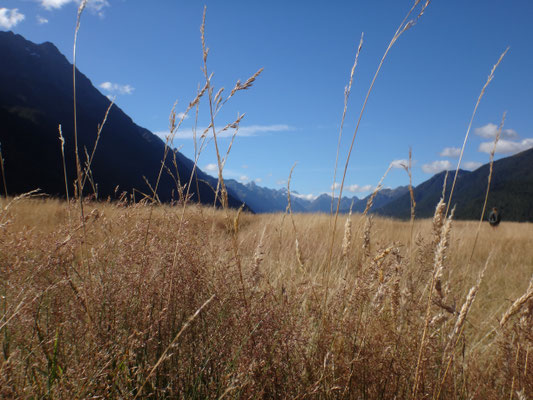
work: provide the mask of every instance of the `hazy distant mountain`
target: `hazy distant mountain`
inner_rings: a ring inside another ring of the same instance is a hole
[[[16,194],[39,188],[52,195],[64,196],[65,189],[57,125],[61,124],[66,143],[65,150],[70,191],[76,174],[74,145],[73,116],[72,66],[52,43],[35,44],[11,32],[0,32],[0,52],[2,59],[0,67],[0,142],[5,164],[7,186],[9,194]],[[92,170],[101,199],[113,194],[118,184],[120,192],[125,191],[132,192],[133,188],[151,193],[142,176],[145,176],[153,186],[160,168],[164,149],[163,141],[146,129],[135,124],[118,106],[114,105],[104,126],[93,163]],[[87,77],[76,71],[78,135],[80,154],[85,161],[84,147],[90,154],[95,144],[97,128],[111,102],[95,88]],[[195,183],[192,188],[193,198],[212,204],[214,200],[213,190],[203,180],[216,187],[216,180],[198,170],[198,194]],[[161,179],[158,194],[162,202],[177,198],[175,180],[165,171]],[[176,151],[179,175],[182,180],[188,180],[194,163]],[[230,195],[230,206],[240,206],[240,201]],[[177,176],[175,169],[170,161],[173,156],[170,152],[168,167]]]
[[[253,182],[245,184],[240,183],[234,180],[225,180],[227,187],[233,191],[237,196],[256,212],[262,213],[273,212],[285,212],[287,205],[287,189],[283,188],[277,190],[259,186]],[[291,194],[291,204],[293,212],[314,212],[329,213],[331,210],[332,199],[330,194],[323,194],[313,199],[307,199],[300,197],[296,191]],[[405,185],[396,189],[384,189],[380,191],[374,200],[374,205],[371,210],[382,206],[404,194],[408,190]],[[362,212],[366,206],[369,195],[363,199],[362,200],[355,196],[351,197],[341,197],[340,212],[347,213],[353,203],[353,212]],[[337,197],[332,205],[335,212],[337,205]]]
[[[504,220],[523,221],[533,222],[533,149],[529,149],[518,154],[495,161],[493,167],[493,173],[487,208],[498,207],[501,211]],[[471,172],[461,170],[458,177],[452,200],[452,205],[457,205],[455,215],[457,219],[480,219],[489,173],[489,163]],[[440,198],[442,193],[445,172],[441,172],[419,185],[414,189],[417,217],[431,217]],[[379,214],[401,218],[409,218],[410,212],[410,205],[409,194],[407,193],[377,210]],[[447,182],[447,197],[449,195],[455,171],[450,171]]]
[[[233,193],[248,205],[255,212],[259,213],[280,212],[285,212],[287,205],[287,189],[283,188],[278,190],[259,186],[252,182],[244,184],[228,178],[225,183],[229,190],[233,191]],[[293,212],[305,212],[306,210],[308,201],[291,195],[291,206]]]

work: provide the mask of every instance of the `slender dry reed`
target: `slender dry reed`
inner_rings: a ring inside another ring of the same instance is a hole
[[[2,153],[1,144],[0,142],[0,165],[2,176],[3,186],[4,190],[4,194],[7,199],[8,196],[7,185],[5,176],[4,165],[4,161]]]
[[[336,227],[340,209],[340,205],[348,167],[351,155],[360,124],[369,98],[377,78],[384,62],[390,50],[402,34],[415,25],[425,11],[430,2],[429,0],[426,0],[416,18],[413,19],[406,22],[415,9],[420,4],[421,0],[415,0],[415,1],[412,7],[406,15],[397,29],[384,54],[380,62],[372,80],[364,100],[354,131],[344,167],[343,176],[340,185],[337,205],[332,228],[329,250],[326,267],[326,277],[328,276],[332,261]],[[327,277],[325,286],[324,305],[325,306],[327,302],[328,284],[329,278]]]
[[[507,47],[505,51],[501,54],[496,64],[492,68],[488,77],[478,97],[468,126],[463,144],[461,150],[456,170],[449,197],[446,211],[446,215],[448,215],[457,178],[466,144],[473,122],[475,116],[479,105],[483,97],[488,86],[494,77],[494,73],[508,51],[510,47]]]
[[[77,176],[76,185],[77,189],[76,192],[79,202],[81,218],[83,225],[85,219],[83,205],[83,196],[81,184],[82,182],[82,174],[81,163],[79,155],[78,135],[77,126],[77,108],[76,85],[76,56],[77,40],[81,21],[81,17],[87,4],[87,0],[82,0],[78,8],[76,24],[74,36],[73,53],[73,70],[72,74],[73,88],[73,109],[74,131],[74,143],[76,164]]]
[[[305,269],[298,238],[298,234],[297,230],[292,211],[291,196],[290,183],[292,178],[292,174],[295,167],[296,163],[291,168],[287,182],[287,204],[286,213],[288,213],[290,218],[295,238],[295,246],[296,258],[299,266],[302,271]]]
[[[470,256],[467,263],[466,269],[469,270],[478,239],[481,228],[484,218],[487,203],[490,190],[491,181],[492,177],[494,157],[496,150],[505,121],[506,116],[506,112],[504,112],[496,136],[495,136],[493,148],[490,154],[489,168],[489,172],[486,192],[482,209],[476,233],[472,247]]]
[[[330,214],[333,214],[333,208],[335,196],[336,177],[342,136],[343,129],[347,110],[349,97],[353,81],[355,70],[357,66],[360,53],[362,48],[363,42],[364,33],[362,33],[361,37],[356,53],[354,63],[351,70],[348,84],[345,88],[344,95],[344,106],[340,124],[336,155],[335,162],[331,197],[332,197],[331,205]]]

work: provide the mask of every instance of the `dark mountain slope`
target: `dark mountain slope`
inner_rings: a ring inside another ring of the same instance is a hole
[[[533,148],[517,154],[495,161],[493,167],[493,173],[487,208],[497,207],[501,209],[504,220],[533,222]],[[452,205],[456,205],[455,217],[459,219],[479,219],[481,214],[486,190],[489,171],[489,164],[485,164],[473,172],[460,171],[452,201]],[[417,204],[416,215],[422,218],[431,217],[441,196],[445,172],[441,172],[416,187],[414,191]],[[402,218],[409,218],[410,210],[409,194],[407,193],[396,200],[377,210],[378,214]],[[450,171],[448,178],[446,193],[449,197],[454,171]]]
[[[6,178],[9,194],[23,193],[38,187],[48,194],[63,196],[65,191],[58,130],[60,123],[66,142],[65,151],[71,195],[76,172],[74,150],[72,74],[72,66],[53,44],[45,43],[38,45],[10,32],[0,32],[0,49],[3,59],[0,65],[0,141],[5,162]],[[93,163],[92,170],[100,198],[113,195],[117,184],[120,191],[132,192],[133,188],[149,193],[149,189],[143,179],[144,175],[153,186],[157,178],[164,150],[164,143],[149,131],[136,125],[118,106],[113,105],[103,130]],[[78,136],[80,155],[85,160],[84,147],[90,154],[94,146],[98,126],[102,121],[110,101],[95,88],[87,77],[76,71]],[[177,197],[176,184],[166,171],[162,176],[158,192],[160,199],[165,202]],[[201,201],[212,204],[214,197],[213,191],[206,183],[199,181],[199,194],[193,184],[193,199],[200,197]],[[193,163],[177,152],[177,162],[180,176],[183,181],[189,180]],[[198,170],[198,178],[216,186],[216,180]],[[230,205],[237,208],[242,202],[230,195]],[[175,169],[171,162],[171,152],[166,165],[175,173]]]
[[[400,186],[394,189],[386,188],[379,191],[376,195],[373,201],[373,204],[369,211],[374,212],[382,207],[386,205],[407,193],[408,193],[408,186]],[[353,210],[355,212],[363,212],[371,195],[370,195],[353,204],[354,205]]]

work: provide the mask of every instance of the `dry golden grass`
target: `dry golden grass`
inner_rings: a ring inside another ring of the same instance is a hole
[[[530,296],[501,328],[499,321],[515,300],[526,295],[532,271],[532,224],[502,223],[498,229],[483,224],[469,270],[464,268],[476,236],[477,222],[453,221],[445,254],[440,288],[431,297],[425,342],[419,362],[418,355],[426,318],[428,291],[434,270],[435,240],[432,220],[415,220],[413,262],[409,262],[410,223],[374,217],[369,236],[368,256],[363,249],[365,218],[357,214],[351,217],[353,233],[349,248],[343,248],[344,225],[337,228],[326,306],[324,300],[323,269],[327,267],[329,242],[324,235],[332,226],[329,214],[293,215],[298,232],[303,269],[296,256],[294,230],[291,220],[282,214],[262,215],[240,214],[237,234],[233,223],[238,212],[188,205],[182,217],[182,207],[86,202],[85,234],[79,223],[79,210],[70,222],[67,202],[47,199],[25,199],[13,202],[1,215],[0,242],[0,341],[3,348],[0,365],[0,398],[123,398],[144,397],[215,398],[391,398],[494,399],[532,392],[531,364],[533,304]],[[457,330],[459,311],[486,264],[486,272],[464,321]],[[414,376],[418,366],[420,379],[414,394]],[[145,246],[146,223],[153,219]]]
[[[181,201],[175,206],[159,204],[157,194],[158,178],[150,195],[136,205],[125,200],[95,203],[83,198],[84,180],[91,179],[89,154],[84,169],[76,151],[78,196],[72,202],[30,197],[0,200],[0,398],[123,399],[150,398],[229,398],[468,399],[528,398],[533,391],[531,360],[533,340],[532,224],[504,223],[495,229],[483,223],[446,220],[447,204],[441,203],[433,220],[412,220],[408,223],[365,215],[332,215],[255,215],[227,208],[228,198],[222,172],[243,115],[218,131],[214,121],[222,106],[235,94],[250,87],[262,69],[242,84],[238,81],[225,99],[221,88],[215,93],[208,67],[204,16],[201,30],[205,84],[186,110],[198,109],[199,100],[207,93],[211,125],[195,140],[195,167],[210,132],[217,154],[221,210],[192,204],[188,200],[194,174],[176,182]],[[368,90],[351,142],[352,148],[367,101],[386,56],[399,37],[421,17],[430,1],[415,0],[384,54]],[[229,128],[236,131],[224,157],[216,136]],[[167,158],[170,141],[181,124],[173,109],[163,161]],[[80,3],[74,41],[74,61],[79,23],[86,1]],[[345,95],[344,118],[355,65]],[[493,74],[496,64],[476,103],[474,113]],[[342,180],[343,186],[349,159],[348,154]],[[349,218],[339,225],[338,218]]]

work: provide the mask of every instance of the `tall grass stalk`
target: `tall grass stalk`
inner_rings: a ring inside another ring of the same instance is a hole
[[[494,144],[490,155],[489,168],[489,172],[486,191],[483,205],[479,221],[471,251],[470,256],[468,260],[466,268],[468,274],[471,264],[471,263],[477,243],[482,224],[483,223],[489,194],[493,171],[493,167],[494,157],[496,150],[506,118],[506,112],[504,112],[496,135],[494,140]]]
[[[7,200],[8,195],[7,186],[5,175],[4,166],[4,161],[1,146],[1,142],[0,145],[0,165],[2,176],[3,186],[4,190],[4,194]]]
[[[77,40],[81,21],[81,17],[87,4],[87,0],[82,0],[78,8],[74,37],[73,52],[73,71],[72,75],[73,87],[73,109],[74,131],[74,141],[76,165],[77,174],[76,187],[77,187],[76,194],[79,202],[81,218],[84,230],[85,232],[85,219],[83,205],[82,175],[81,163],[79,153],[77,122],[77,108],[76,85],[76,58]]]
[[[499,65],[510,48],[508,46],[505,51],[501,54],[497,62],[492,68],[488,77],[478,97],[468,126],[460,154],[453,181],[450,193],[447,204],[446,215],[448,215],[449,210],[452,203],[452,199],[455,186],[459,171],[465,148],[466,144],[473,122],[475,116],[477,112],[478,107],[483,97],[488,86],[494,78],[494,74]]]
[[[68,205],[69,221],[70,223],[71,216],[70,207],[70,203],[68,185],[67,171],[66,164],[64,149],[65,144],[65,140],[62,133],[62,128],[60,123],[58,127],[59,134],[59,138],[61,146],[62,161],[63,167],[64,176],[65,190],[66,200]]]
[[[416,18],[407,22],[406,22],[418,5],[420,4],[421,0],[415,0],[415,1],[412,7],[406,15],[397,29],[384,54],[380,62],[372,80],[364,100],[354,131],[348,153],[339,190],[337,205],[333,224],[327,261],[326,268],[326,275],[329,275],[329,271],[331,267],[335,234],[342,195],[348,167],[351,155],[360,124],[369,98],[377,78],[385,60],[390,50],[403,33],[415,25],[418,20],[422,16],[430,2],[430,0],[426,0]],[[324,306],[326,305],[328,288],[328,277],[326,281],[324,301]]]
[[[348,101],[353,81],[354,74],[358,63],[358,59],[363,45],[363,41],[364,33],[362,33],[361,37],[356,53],[354,63],[351,70],[348,84],[345,88],[344,95],[344,106],[340,125],[338,141],[335,162],[333,179],[332,188],[332,196],[330,214],[333,214],[333,210],[335,195],[336,178],[340,149],[343,129],[348,105]]]

